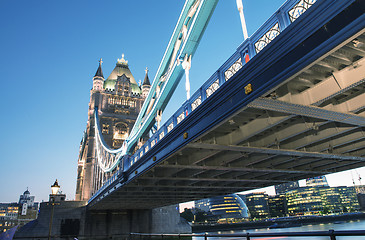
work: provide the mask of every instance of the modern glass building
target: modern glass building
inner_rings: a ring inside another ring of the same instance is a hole
[[[286,194],[287,206],[287,210],[289,215],[307,215],[318,214],[323,211],[322,199],[318,188],[314,187],[301,187],[287,192]]]
[[[352,187],[329,187],[323,186],[321,187],[301,187],[297,189],[290,191],[286,193],[287,206],[287,210],[290,215],[301,215],[326,213],[340,213],[345,212],[356,211],[360,209],[355,189]]]
[[[317,176],[319,177],[315,177],[306,179],[306,186],[309,187],[327,187],[329,186],[325,176]]]
[[[360,210],[359,200],[358,199],[355,187],[335,187],[339,193],[340,194],[341,204],[344,212],[347,210],[349,212],[356,211]]]
[[[248,218],[249,214],[247,206],[239,196],[235,194],[230,194],[232,195],[221,196],[195,201],[195,207],[206,212],[210,212],[219,219],[237,219]]]
[[[210,204],[209,199],[200,199],[202,200],[198,200],[194,202],[195,208],[198,209],[199,209],[205,212],[209,212],[210,210]]]
[[[279,195],[284,194],[288,191],[295,189],[299,187],[299,183],[298,181],[294,181],[294,182],[285,183],[277,185],[275,185],[275,189],[276,195]]]
[[[0,203],[0,235],[3,231],[4,232],[17,225],[18,225],[18,217],[19,207],[17,203]]]
[[[268,199],[268,203],[270,215],[272,217],[282,217],[286,216],[286,202],[285,195],[277,195],[273,196],[269,196]]]
[[[329,187],[318,187],[322,201],[323,209],[323,213],[337,213],[342,212],[342,208],[341,199],[339,191],[335,188]]]
[[[264,192],[255,192],[257,193],[252,193],[243,195],[239,195],[244,201],[246,204],[249,210],[251,217],[252,218],[256,218],[261,219],[265,218],[270,217],[268,202],[268,196],[269,195]]]

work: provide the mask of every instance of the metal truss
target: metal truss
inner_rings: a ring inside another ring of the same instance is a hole
[[[242,66],[235,72],[231,71],[238,59],[242,59],[248,48],[250,54],[255,52],[254,44],[261,39],[276,23],[276,18],[269,19],[268,24],[253,36],[250,43],[242,44],[234,55],[194,94],[154,136],[131,157],[125,175],[102,189],[91,201],[91,208],[99,209],[136,207],[149,208],[263,187],[350,169],[365,165],[365,111],[364,98],[365,94],[364,79],[365,33],[363,16],[357,17],[353,14],[348,18],[342,18],[342,13],[349,14],[361,1],[354,0],[352,5],[346,2],[336,2],[338,6],[325,1],[318,1],[319,5],[313,4],[313,10],[300,13],[311,17],[292,22],[304,32],[298,32],[295,27],[286,29],[280,20],[281,33],[265,47],[247,63],[241,62]],[[288,12],[303,1],[299,0],[284,6],[283,12]],[[326,15],[320,15],[318,21],[310,21],[316,13],[330,10]],[[346,29],[340,28],[336,21],[347,21]],[[227,81],[224,76],[228,69],[231,73]],[[331,34],[321,34],[331,28]],[[95,204],[103,199],[103,204]],[[331,16],[334,12],[339,15]]]

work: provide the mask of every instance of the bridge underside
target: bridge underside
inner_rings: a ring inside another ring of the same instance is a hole
[[[132,177],[121,187],[116,183],[112,192],[105,197],[102,204],[90,205],[95,209],[146,209],[264,187],[365,166],[365,29],[361,29],[321,56],[284,79],[280,84],[270,89],[239,109],[209,130],[200,134],[192,134],[189,125],[180,131],[195,136],[173,154],[158,158],[149,167],[133,169],[137,177]],[[207,121],[213,117],[214,112],[206,115]],[[219,101],[213,96],[207,101]],[[228,103],[235,97],[223,100]],[[152,156],[146,156],[151,162]],[[235,78],[246,78],[242,75]]]

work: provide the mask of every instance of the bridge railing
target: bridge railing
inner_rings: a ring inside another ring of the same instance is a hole
[[[100,240],[104,239],[125,240],[144,240],[175,239],[173,240],[189,239],[204,240],[221,238],[219,239],[244,239],[248,240],[253,239],[260,239],[270,237],[276,237],[281,239],[284,237],[309,237],[312,239],[316,239],[319,237],[328,237],[327,239],[331,240],[335,240],[339,237],[345,236],[352,237],[355,239],[359,239],[353,237],[358,236],[365,236],[365,230],[352,230],[344,231],[330,230],[328,231],[320,231],[298,232],[272,232],[260,233],[256,232],[252,233],[251,232],[230,234],[212,234],[208,233],[196,234],[157,234],[141,233],[119,234],[115,234],[107,236],[103,235],[85,235],[87,236],[81,235],[76,236],[74,235],[54,235],[46,236],[18,237],[15,235],[13,239],[27,239],[31,240],[50,239],[67,239],[90,240]]]
[[[313,239],[320,237],[327,237],[331,240],[335,240],[340,236],[352,236],[350,237],[359,236],[365,236],[365,230],[356,230],[340,231],[330,230],[328,231],[319,231],[297,232],[264,232],[262,233],[254,232],[223,234],[204,233],[200,234],[160,234],[138,233],[131,233],[129,239],[143,240],[150,239],[192,239],[194,236],[194,239],[204,239],[204,240],[221,238],[219,239],[244,239],[249,240],[252,238],[257,239],[271,237],[281,237],[279,238],[288,237],[310,237]]]
[[[174,128],[202,103],[212,95],[220,87],[242,68],[248,61],[261,51],[283,31],[287,27],[303,14],[304,12],[316,2],[322,0],[288,0],[277,10],[275,14],[270,17],[251,37],[247,39],[238,47],[236,51],[188,100],[184,102],[180,108],[154,133],[146,143],[142,146],[129,158],[124,161],[124,170],[126,170],[142,158],[144,154],[152,148]]]

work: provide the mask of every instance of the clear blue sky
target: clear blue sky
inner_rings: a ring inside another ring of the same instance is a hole
[[[168,0],[152,1],[148,0],[132,1],[111,0],[101,1],[90,0],[66,1],[45,0],[29,1],[1,0],[0,5],[1,53],[0,62],[2,94],[0,96],[2,111],[0,122],[0,202],[18,201],[19,196],[29,187],[31,195],[35,195],[37,201],[47,200],[51,185],[57,177],[63,192],[67,194],[67,199],[74,199],[75,191],[77,161],[80,141],[86,126],[89,97],[93,77],[97,69],[99,58],[103,58],[104,77],[108,76],[123,52],[136,81],[143,80],[145,67],[150,68],[149,77],[153,79],[178,18],[184,3],[184,0]],[[239,17],[234,0],[220,0],[193,60],[190,75],[192,93],[231,55],[243,40]],[[253,34],[282,4],[285,0],[243,0],[249,36]],[[168,118],[185,99],[185,88],[181,83],[164,114],[164,119]],[[346,184],[352,184],[350,176]]]

